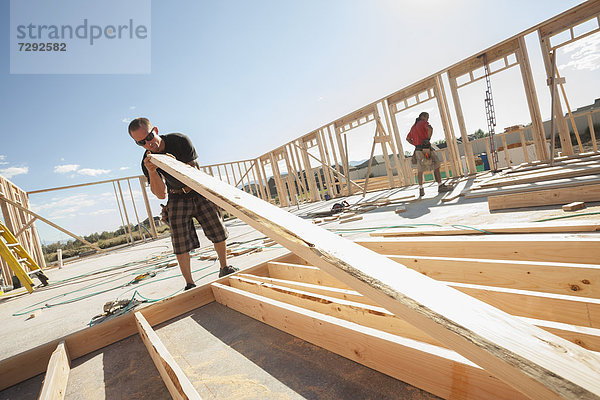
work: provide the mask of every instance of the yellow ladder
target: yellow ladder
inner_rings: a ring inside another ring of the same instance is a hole
[[[31,257],[6,226],[0,220],[0,256],[4,259],[15,274],[21,283],[27,290],[30,294],[34,289],[34,283],[29,275],[36,275],[45,287],[48,283],[48,279],[44,272]],[[24,267],[28,268],[31,272],[26,272]]]

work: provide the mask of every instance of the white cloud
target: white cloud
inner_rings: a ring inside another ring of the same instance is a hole
[[[4,161],[6,158],[6,156],[4,155],[0,155],[0,165],[5,165],[9,164],[8,162]]]
[[[130,169],[130,167],[120,167],[119,170],[121,170],[121,171]]]
[[[109,173],[110,171],[111,170],[99,169],[84,168],[79,170],[76,172],[82,175],[95,176],[96,176]]]
[[[66,164],[64,165],[58,165],[54,167],[54,173],[60,173],[60,174],[72,172],[76,171],[79,167],[79,165],[75,164]]]
[[[600,34],[594,34],[563,47],[563,54],[570,55],[570,61],[565,64],[558,65],[559,70],[570,68],[577,70],[588,70],[592,71],[600,68]]]
[[[0,155],[0,161],[7,159],[6,158],[6,156],[4,155]]]
[[[9,179],[15,176],[28,173],[28,167],[11,167],[4,169],[0,169],[0,175],[4,176],[5,178]]]
[[[94,211],[89,213],[89,215],[102,215],[112,213],[116,211],[113,209],[102,209],[100,210]]]
[[[136,109],[136,106],[130,106],[129,109],[132,110]]]
[[[131,121],[131,119],[125,118],[123,118],[122,121],[124,123],[130,123]]]

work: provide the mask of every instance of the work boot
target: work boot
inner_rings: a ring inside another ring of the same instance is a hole
[[[438,187],[438,193],[443,193],[448,192],[452,189],[444,184],[440,184]]]
[[[197,286],[193,283],[189,283],[185,286],[184,291],[186,291],[195,287]]]
[[[424,197],[425,195],[425,193],[424,188],[419,188],[419,197]]]
[[[236,272],[240,269],[232,266],[227,266],[222,268],[221,267],[219,274],[219,278],[223,277],[225,276]]]

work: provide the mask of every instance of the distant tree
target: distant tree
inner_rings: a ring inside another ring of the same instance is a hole
[[[484,132],[482,129],[478,129],[478,130],[474,132],[473,136],[477,139],[483,138],[489,136],[488,133]]]

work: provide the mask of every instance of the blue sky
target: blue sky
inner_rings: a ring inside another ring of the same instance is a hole
[[[151,70],[150,74],[60,75],[21,75],[9,73],[9,0],[0,1],[1,34],[0,103],[2,126],[0,145],[0,173],[26,191],[141,174],[139,167],[142,150],[127,137],[127,122],[138,116],[147,116],[163,133],[175,131],[187,133],[195,144],[201,164],[253,158],[360,107],[397,90],[576,5],[579,1],[562,0],[486,2],[471,0],[449,2],[440,0],[404,1],[310,1],[153,1],[151,9]],[[31,195],[30,201],[38,212],[80,235],[117,227],[120,223],[111,185],[104,185],[92,188]],[[583,46],[558,55],[569,87],[583,89],[568,93],[572,108],[591,103],[598,95],[600,79],[598,37],[593,37]],[[499,128],[529,121],[518,68],[493,81]],[[536,36],[531,34],[527,41],[541,104],[549,103]],[[473,85],[462,92],[463,108],[482,107],[483,88]],[[467,115],[468,131],[485,128],[484,111]],[[366,159],[369,147],[356,140],[350,150],[354,159]],[[43,240],[49,241],[68,238],[38,223]],[[58,7],[57,12],[78,19],[69,10]],[[413,115],[405,115],[399,124],[409,123]],[[136,53],[119,55],[136,61]],[[370,131],[363,134],[368,141],[372,135]],[[542,107],[545,118],[550,107]]]

